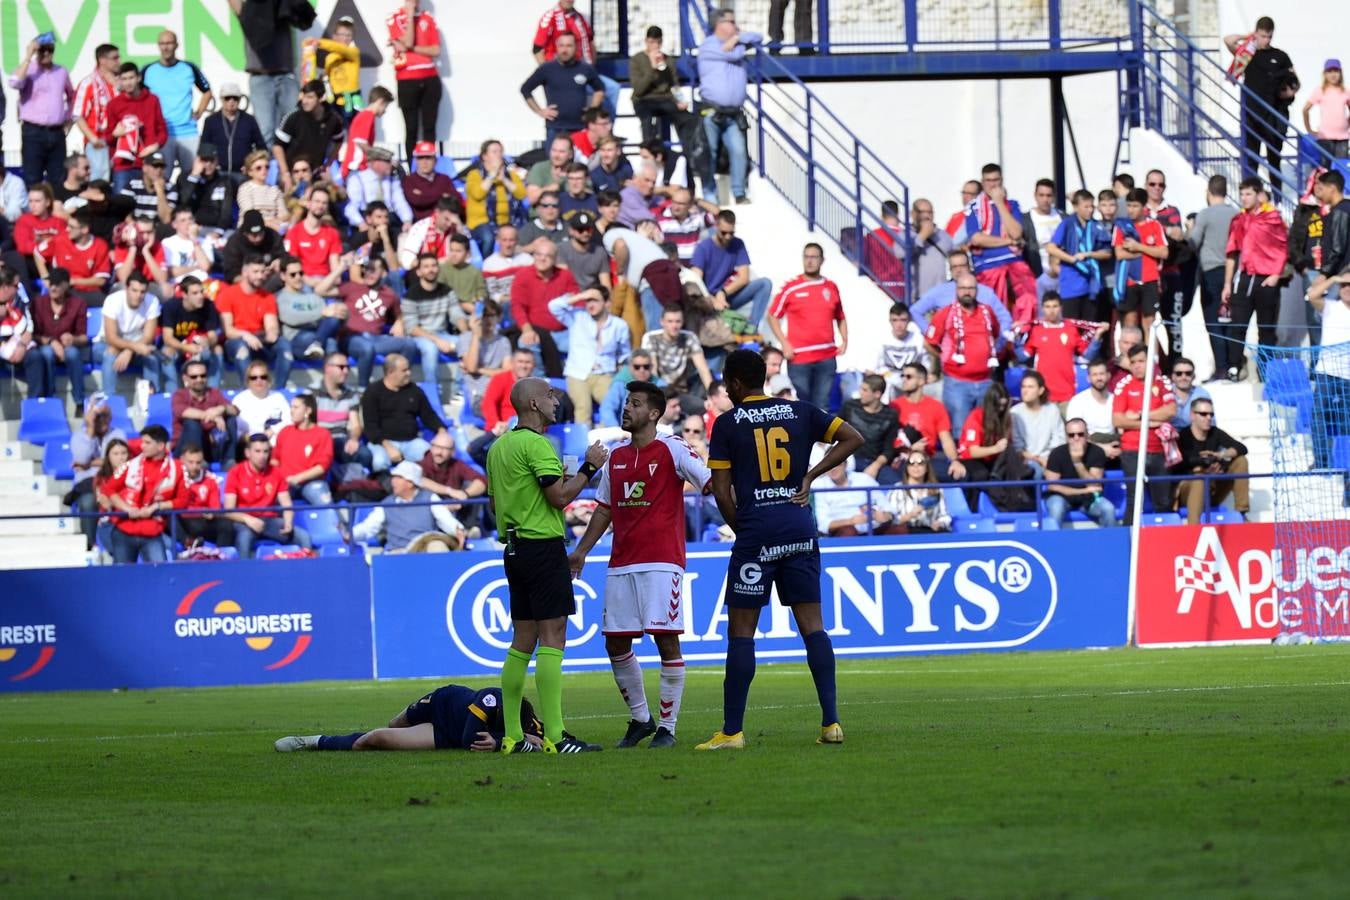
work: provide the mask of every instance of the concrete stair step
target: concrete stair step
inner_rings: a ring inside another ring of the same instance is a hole
[[[83,535],[77,533],[65,535],[38,535],[0,538],[0,569],[23,569],[83,566],[87,564],[87,554]]]
[[[79,533],[79,519],[70,517],[60,517],[58,518],[30,519],[0,519],[0,537],[51,536],[69,535]],[[6,509],[6,512],[17,514],[12,510]]]
[[[31,459],[0,457],[0,476],[28,477],[39,474],[39,463]]]
[[[16,460],[20,459],[35,460],[40,460],[42,455],[42,448],[16,440],[6,440],[0,446],[0,460]]]
[[[46,495],[59,496],[65,493],[66,489],[62,489],[57,483],[40,474],[30,476],[8,475],[0,475],[0,506],[4,506],[10,496],[39,495]]]
[[[0,514],[15,515],[25,515],[51,513],[55,514],[63,511],[59,496],[48,494],[20,494],[0,497]]]

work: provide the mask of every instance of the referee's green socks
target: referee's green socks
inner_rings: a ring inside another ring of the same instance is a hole
[[[536,652],[537,657],[535,678],[540,700],[540,712],[544,725],[547,739],[556,744],[563,739],[562,686],[562,670],[563,650],[539,645]],[[518,721],[516,727],[520,727]]]
[[[503,700],[504,735],[518,742],[524,739],[520,711],[527,671],[531,656],[510,647],[502,668],[501,681]],[[544,648],[540,648],[541,658]]]

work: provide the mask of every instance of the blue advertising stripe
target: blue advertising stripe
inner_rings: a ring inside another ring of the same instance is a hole
[[[837,654],[845,657],[985,650],[1033,650],[1120,646],[1126,643],[1127,529],[1038,533],[822,542],[822,610]],[[499,554],[468,553],[427,556],[383,556],[375,559],[372,570],[376,654],[380,677],[439,677],[496,673],[510,641],[509,594]],[[726,611],[722,602],[730,545],[691,545],[684,587],[684,659],[690,663],[721,663],[725,658]],[[579,581],[573,583],[578,610],[568,623],[567,669],[594,669],[609,666],[600,629],[607,557],[591,555]],[[762,619],[755,650],[761,659],[791,660],[805,657],[789,610],[774,601]],[[638,649],[643,661],[656,661],[654,645],[645,640]]]
[[[6,597],[0,613],[0,691],[21,691],[250,684],[325,679],[364,679],[373,677],[369,571],[363,559],[332,559],[188,563],[6,572]]]

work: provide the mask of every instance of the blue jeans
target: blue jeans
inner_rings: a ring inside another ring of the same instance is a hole
[[[61,125],[53,127],[36,125],[25,122],[21,126],[21,154],[23,179],[30,186],[44,181],[51,185],[59,185],[65,179],[64,162],[66,154],[66,131]]]
[[[313,329],[305,328],[299,329],[295,335],[289,339],[294,353],[303,353],[311,344],[319,343],[325,354],[337,351],[337,335],[343,322],[339,319],[334,317],[322,317]]]
[[[988,379],[977,381],[965,381],[948,375],[943,380],[943,403],[949,415],[954,435],[959,434],[967,416],[980,404],[991,383]]]
[[[180,386],[180,368],[186,364],[187,359],[182,353],[170,358],[165,357],[161,362],[162,389],[166,392],[176,391]],[[220,349],[216,348],[192,361],[201,362],[206,366],[208,385],[216,389],[220,386],[223,363]]]
[[[412,339],[420,359],[423,376],[423,380],[435,383],[437,379],[437,375],[440,351],[435,342],[429,337],[417,337]],[[436,337],[454,342],[454,337],[444,332],[436,332]]]
[[[51,344],[33,347],[24,359],[25,374],[29,387],[29,396],[42,397],[55,396],[58,361]],[[77,409],[81,409],[85,397],[83,363],[90,354],[88,347],[70,346],[65,348],[65,359],[64,366],[71,385],[71,393]]]
[[[95,363],[101,365],[102,377],[102,390],[112,394],[117,388],[117,373],[115,367],[115,361],[120,352],[111,350],[105,343],[100,342],[94,345],[93,355]],[[159,391],[162,357],[156,352],[145,356],[134,356],[133,363],[140,361],[143,376],[151,385],[153,391]]]
[[[223,433],[206,434],[200,419],[183,419],[179,439],[174,449],[177,457],[185,446],[196,446],[203,450],[207,462],[228,465],[234,463],[238,432],[238,419],[232,415],[225,418],[225,429]]]
[[[249,84],[251,111],[257,121],[262,137],[270,146],[274,141],[275,128],[296,105],[298,100],[299,86],[296,74],[288,72],[276,74],[249,74]]]
[[[744,313],[752,326],[757,329],[761,329],[763,319],[772,298],[772,281],[767,278],[756,278],[749,281],[746,285],[733,295],[728,295],[728,301],[731,309],[742,310],[748,306],[749,310]]]
[[[132,169],[113,169],[112,174],[111,183],[114,193],[120,193],[128,187],[133,178],[140,176],[142,171],[139,167]]]
[[[837,368],[837,359],[832,357],[813,363],[789,363],[788,374],[799,400],[808,402],[823,410],[827,407]]]
[[[249,364],[255,359],[263,359],[271,367],[275,384],[280,388],[284,388],[287,384],[293,359],[293,352],[291,342],[283,336],[278,338],[276,342],[271,344],[264,342],[260,350],[254,351],[240,338],[227,340],[225,344],[225,354],[237,371],[241,384],[246,387],[246,374]]]
[[[430,449],[430,445],[424,438],[418,437],[407,441],[391,441],[405,460],[420,462]],[[388,471],[393,465],[389,454],[381,444],[372,443],[368,445],[370,453],[370,468],[372,472]]]
[[[164,539],[162,535],[148,536],[131,535],[114,526],[109,535],[111,544],[110,551],[115,563],[123,564],[134,563],[141,559],[150,563],[167,561],[167,556]]]
[[[297,524],[289,535],[282,532],[282,515],[277,515],[262,519],[264,527],[261,533],[256,533],[242,523],[234,522],[235,544],[241,559],[250,559],[254,557],[254,543],[261,540],[271,540],[283,544],[294,544],[306,549],[312,549],[312,543],[307,532]]]
[[[500,226],[494,222],[485,222],[474,228],[471,233],[473,239],[476,243],[483,257],[488,257],[494,252],[497,230]]]
[[[641,307],[646,324],[646,330],[652,331],[660,329],[660,321],[665,307],[650,288],[643,288],[640,292],[640,299]]]
[[[399,353],[411,359],[417,348],[412,339],[383,334],[378,335],[354,334],[346,339],[346,352],[357,360],[358,382],[363,389],[369,385],[375,356]]]
[[[748,162],[748,154],[744,135],[735,119],[728,120],[721,128],[716,123],[717,116],[710,115],[703,118],[703,124],[708,141],[710,160],[703,178],[702,191],[704,199],[715,203],[717,199],[716,168],[720,145],[725,144],[728,153],[732,195],[737,198],[746,196],[746,186]]]
[[[331,492],[325,476],[321,476],[301,485],[299,492],[305,501],[312,505],[327,505],[333,503]]]
[[[110,152],[108,146],[98,147],[87,145],[83,151],[88,160],[90,168],[90,180],[109,180],[110,174]]]
[[[1104,497],[1099,496],[1092,500],[1088,506],[1084,507],[1080,504],[1074,507],[1070,506],[1070,498],[1058,493],[1049,493],[1045,495],[1046,516],[1042,525],[1043,530],[1059,530],[1071,508],[1081,509],[1100,527],[1110,527],[1116,525],[1116,512],[1112,503]]]

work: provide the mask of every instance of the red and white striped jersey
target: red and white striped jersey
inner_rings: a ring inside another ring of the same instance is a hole
[[[610,510],[614,533],[609,569],[616,574],[645,570],[683,571],[686,561],[686,541],[683,485],[687,481],[703,493],[709,489],[711,473],[697,452],[679,436],[658,434],[655,439],[640,449],[629,441],[614,448],[602,470],[595,499]]]
[[[110,129],[107,114],[108,105],[118,92],[113,84],[108,81],[96,70],[79,82],[76,92],[74,107],[76,115],[81,118],[99,135],[105,135]]]

